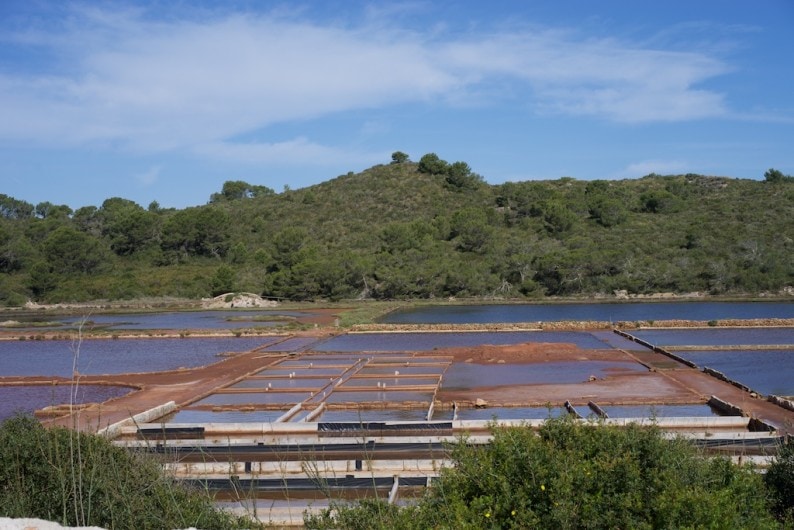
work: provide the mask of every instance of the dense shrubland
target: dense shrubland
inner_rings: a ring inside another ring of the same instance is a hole
[[[29,299],[45,302],[135,298],[149,296],[204,297],[230,291],[247,291],[285,299],[410,298],[485,296],[526,297],[594,295],[620,289],[633,293],[700,291],[715,294],[755,294],[794,285],[794,181],[776,170],[768,170],[764,182],[696,175],[648,176],[640,179],[615,181],[580,181],[570,178],[489,185],[464,162],[449,163],[430,153],[414,164],[405,153],[395,152],[390,163],[302,189],[276,193],[266,187],[230,180],[203,205],[179,210],[161,208],[155,201],[146,208],[124,198],[109,198],[101,205],[72,208],[47,202],[36,205],[0,194],[0,305],[18,305]]]
[[[0,517],[38,518],[57,522],[65,526],[95,526],[118,529],[171,528],[250,528],[259,526],[251,520],[237,518],[215,508],[206,492],[190,490],[164,474],[161,465],[147,455],[134,454],[125,449],[112,445],[107,439],[62,428],[46,429],[33,418],[17,417],[5,421],[0,428]]]
[[[745,465],[737,465],[724,458],[706,457],[684,439],[666,439],[657,427],[615,427],[592,423],[581,424],[567,418],[548,420],[538,433],[523,427],[493,427],[493,442],[485,447],[466,444],[464,438],[452,447],[452,462],[419,500],[401,508],[373,498],[352,504],[336,503],[318,514],[305,516],[307,528],[361,529],[382,528],[474,528],[791,528],[794,523],[794,444],[785,445],[765,475]],[[71,526],[91,525],[112,528],[257,528],[255,521],[236,518],[214,508],[205,492],[186,489],[166,475],[153,457],[114,446],[104,438],[60,428],[45,429],[33,418],[15,417],[0,424],[0,517],[35,517]]]
[[[633,425],[625,428],[577,424],[567,419],[547,421],[538,434],[524,427],[495,428],[493,442],[487,446],[455,445],[452,455],[453,466],[443,469],[440,477],[415,505],[404,507],[389,505],[382,500],[368,500],[353,504],[337,504],[317,515],[306,517],[307,528],[361,529],[382,528],[394,529],[571,528],[696,528],[754,529],[791,527],[791,512],[769,500],[785,498],[791,510],[791,457],[787,463],[776,462],[770,471],[777,479],[770,481],[748,467],[732,464],[728,459],[703,457],[692,445],[681,439],[670,440],[663,437],[657,428]]]

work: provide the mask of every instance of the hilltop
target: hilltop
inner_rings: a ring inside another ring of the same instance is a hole
[[[431,153],[416,163],[405,159],[340,176],[314,186],[277,193],[265,187],[231,180],[204,205],[180,210],[140,205],[119,197],[75,210],[48,202],[34,205],[0,194],[0,303],[11,307],[32,300],[49,303],[153,297],[206,298],[229,292],[252,292],[271,299],[308,300],[492,297],[535,299],[551,296],[637,295],[699,293],[742,296],[781,292],[794,284],[794,182],[789,178],[760,181],[688,174],[610,181],[581,181],[571,178],[489,185],[464,162],[447,163]]]

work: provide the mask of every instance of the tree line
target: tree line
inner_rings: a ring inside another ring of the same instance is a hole
[[[664,176],[652,174],[639,179],[582,181],[571,178],[490,185],[463,161],[449,163],[431,152],[414,162],[398,150],[390,162],[356,173],[351,172],[314,186],[277,193],[267,187],[229,180],[201,206],[167,210],[154,201],[146,207],[116,196],[97,206],[72,207],[45,202],[35,205],[0,193],[0,303],[13,306],[29,300],[48,302],[166,296],[198,298],[233,291],[256,292],[268,297],[297,300],[367,298],[498,297],[590,296],[624,290],[634,294],[700,291],[715,294],[754,294],[778,291],[794,284],[794,179],[776,170],[768,170],[761,181],[689,174]]]

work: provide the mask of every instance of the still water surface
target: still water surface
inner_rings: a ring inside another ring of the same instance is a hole
[[[740,382],[755,391],[765,395],[794,396],[794,350],[756,350],[746,351],[729,350],[725,351],[683,351],[675,352],[680,356],[693,362],[700,367],[709,367],[723,373],[730,379]]]
[[[268,343],[268,338],[232,337],[230,338],[174,339],[143,339],[85,340],[79,346],[68,340],[28,341],[0,341],[0,376],[16,376],[35,375],[72,377],[74,367],[81,374],[112,374],[128,372],[148,372],[170,370],[182,367],[197,367],[220,361],[218,354],[226,352],[242,352],[251,350]]]
[[[685,345],[700,346],[749,345],[794,345],[794,328],[747,328],[741,329],[713,328],[705,329],[667,329],[631,331],[631,334],[657,346],[681,346]]]
[[[32,414],[35,410],[54,405],[73,403],[79,404],[86,403],[100,403],[113,398],[123,396],[135,389],[127,387],[99,385],[80,385],[74,388],[70,385],[26,385],[22,386],[0,386],[0,421],[13,416],[16,413]]]
[[[106,329],[129,330],[159,330],[170,329],[174,330],[191,329],[230,329],[264,327],[271,327],[283,324],[283,321],[267,321],[266,318],[291,317],[300,317],[310,315],[306,312],[271,310],[260,310],[256,311],[203,311],[114,314],[103,314],[79,316],[66,316],[44,315],[15,317],[14,319],[24,323],[57,322],[60,328],[75,329],[85,321],[84,328],[99,327]],[[49,329],[46,327],[31,327],[31,329]]]
[[[625,302],[619,303],[524,304],[437,306],[427,306],[397,311],[384,316],[382,322],[399,324],[480,323],[549,322],[558,321],[602,321],[607,322],[649,320],[675,320],[679,319],[696,320],[776,318],[794,318],[794,303],[779,302]]]
[[[364,352],[431,351],[437,348],[477,346],[482,345],[507,345],[531,342],[554,342],[573,343],[584,349],[604,349],[610,346],[588,332],[554,332],[530,331],[528,332],[475,332],[453,333],[433,332],[411,333],[370,333],[341,335],[324,342],[315,347],[315,351]]]

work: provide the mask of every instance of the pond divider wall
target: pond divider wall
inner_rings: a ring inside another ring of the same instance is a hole
[[[688,360],[662,348],[654,345],[619,329],[613,329],[613,332],[623,337],[633,341],[657,353],[662,354],[683,364],[692,368],[699,368],[696,364]]]
[[[576,409],[570,402],[571,401],[567,401],[563,404],[568,413],[570,414],[577,419],[582,419],[582,417]]]
[[[709,399],[707,403],[711,407],[718,410],[721,414],[729,416],[739,416],[746,417],[748,416],[741,408],[713,395]]]
[[[788,410],[794,411],[794,401],[781,397],[775,395],[771,395],[766,399],[770,402]]]
[[[761,394],[752,390],[752,389],[743,384],[733,380],[729,378],[721,372],[714,369],[708,367],[704,367],[703,372],[711,376],[728,383],[740,389],[748,392],[757,396],[760,396]]]
[[[110,438],[114,438],[121,434],[122,428],[129,425],[134,425],[151,422],[175,411],[177,407],[175,401],[170,401],[162,405],[157,406],[110,425],[97,431],[97,434],[106,436]]]
[[[608,415],[599,405],[592,401],[590,401],[589,403],[588,401],[588,406],[598,417],[606,419],[610,417]]]

